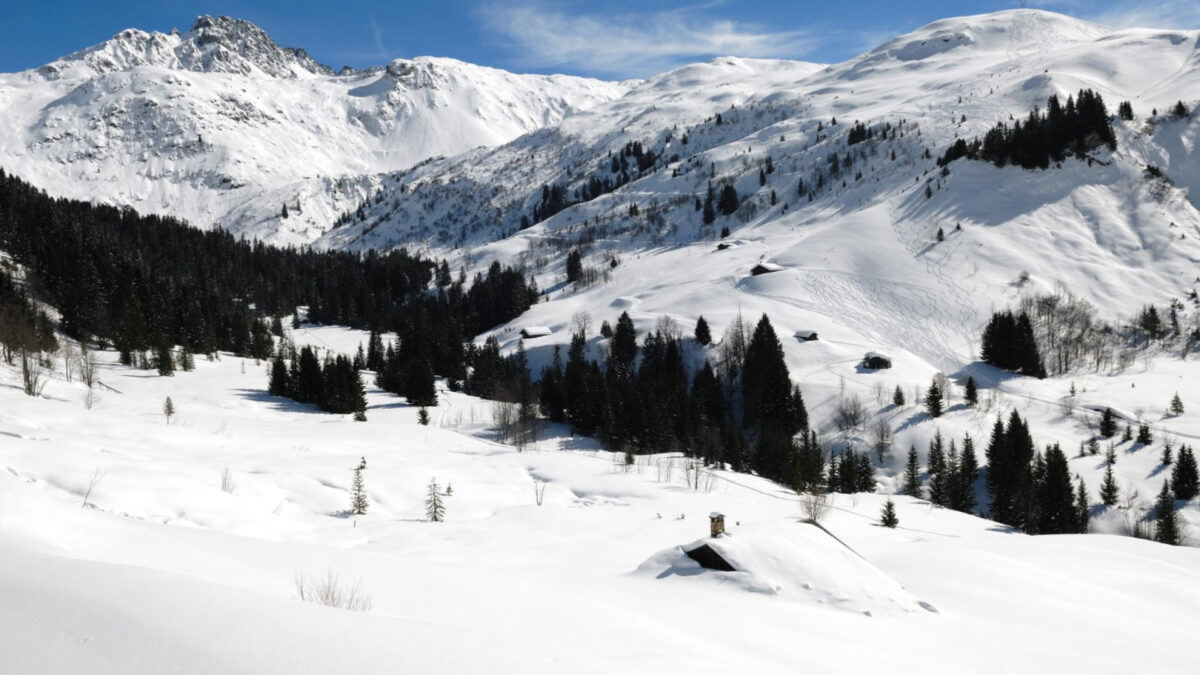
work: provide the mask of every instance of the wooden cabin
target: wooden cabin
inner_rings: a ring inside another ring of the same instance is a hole
[[[765,274],[781,271],[785,268],[780,265],[768,262],[760,262],[751,269],[752,276],[757,276]]]
[[[862,368],[873,370],[888,369],[892,367],[892,362],[889,356],[876,352],[869,352],[865,354],[862,364]]]
[[[816,341],[818,340],[818,336],[817,332],[809,330],[799,330],[801,331],[796,331],[795,336],[800,342]]]
[[[545,337],[550,335],[554,332],[549,327],[541,326],[527,326],[521,329],[520,334],[521,338],[526,339]]]

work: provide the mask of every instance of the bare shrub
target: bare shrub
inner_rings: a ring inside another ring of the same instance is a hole
[[[327,568],[325,574],[311,579],[300,572],[295,576],[294,583],[298,598],[303,601],[355,612],[369,612],[373,607],[373,601],[362,585],[360,580],[356,579],[351,583],[343,583],[332,568]]]
[[[657,482],[662,483],[670,484],[673,480],[675,464],[674,458],[669,456],[660,456],[655,459],[655,465],[657,472]]]
[[[893,431],[887,421],[883,419],[879,419],[872,428],[871,439],[872,445],[880,462],[883,462],[890,452],[893,441]]]
[[[63,359],[63,372],[65,380],[69,383],[72,382],[76,371],[77,357],[76,350],[70,342],[64,344],[61,350],[61,354]]]
[[[46,384],[47,376],[46,367],[41,359],[36,355],[23,350],[21,356],[22,387],[25,394],[31,396],[40,397]]]
[[[98,484],[103,478],[106,472],[99,467],[96,467],[90,475],[87,487],[85,491],[81,505],[81,507],[88,507],[89,505],[90,496]]]
[[[860,397],[855,392],[841,398],[836,414],[839,428],[844,431],[854,430],[859,428],[863,425],[866,415],[865,407]]]
[[[814,490],[801,494],[801,505],[802,511],[807,522],[817,523],[821,522],[827,514],[832,504],[830,494]]]
[[[877,407],[882,407],[887,403],[888,399],[887,393],[883,382],[876,380],[872,387],[872,394]]]
[[[942,372],[938,372],[933,376],[933,381],[938,387],[939,391],[941,391],[943,400],[947,406],[951,403],[953,388],[953,383],[946,374]]]
[[[543,503],[545,491],[547,483],[545,481],[535,480],[533,485],[536,505],[540,507]]]
[[[1061,414],[1065,417],[1069,417],[1073,415],[1075,411],[1077,403],[1076,396],[1071,395],[1060,398],[1059,403],[1059,407]]]
[[[572,334],[582,334],[585,338],[590,335],[592,319],[589,313],[581,310],[574,313],[571,318],[571,328]]]
[[[90,390],[96,383],[96,359],[94,353],[86,348],[86,345],[81,343],[79,352],[76,361],[76,369],[81,380]]]
[[[704,466],[702,461],[692,460],[685,469],[685,477],[687,481],[687,486],[694,491],[708,493],[714,489],[716,481],[716,476]]]
[[[656,331],[668,340],[677,341],[681,340],[683,336],[683,332],[677,321],[672,317],[668,315],[661,315],[656,322]]]
[[[518,424],[519,414],[518,404],[505,401],[493,401],[492,406],[492,420],[503,442],[507,443],[515,437]]]
[[[85,409],[90,410],[98,403],[101,397],[96,389],[92,388],[88,388],[81,394],[81,399],[85,407]]]
[[[222,491],[229,494],[233,494],[236,489],[237,485],[236,481],[228,465],[225,465],[220,476],[220,486]]]

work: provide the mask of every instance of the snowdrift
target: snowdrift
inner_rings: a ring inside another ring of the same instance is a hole
[[[731,587],[742,591],[772,595],[808,603],[826,605],[871,616],[877,613],[900,613],[933,610],[931,605],[921,602],[893,579],[819,527],[810,524],[784,521],[744,527],[716,538],[707,538],[656,553],[640,565],[634,573],[666,580],[710,580],[723,587]],[[705,569],[686,553],[706,544],[738,571],[730,572]]]

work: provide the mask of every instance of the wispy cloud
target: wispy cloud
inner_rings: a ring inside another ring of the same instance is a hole
[[[705,16],[704,7],[634,13],[568,13],[559,8],[537,3],[515,2],[481,9],[486,26],[517,53],[519,60],[526,66],[560,68],[625,77],[645,76],[696,60],[721,55],[767,58],[798,58],[813,51],[819,40],[809,32],[800,30],[772,30],[766,27]]]
[[[1200,4],[1194,0],[1121,0],[1105,3],[1095,3],[1088,0],[1049,0],[1041,4],[1045,9],[1059,11],[1117,28],[1136,27],[1190,29],[1200,28]]]
[[[375,55],[385,59],[388,53],[388,52],[383,43],[383,31],[381,26],[376,20],[372,19],[370,23],[375,51]]]

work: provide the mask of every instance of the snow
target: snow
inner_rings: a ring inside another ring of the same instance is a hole
[[[691,489],[682,457],[642,457],[634,466],[557,427],[529,453],[496,442],[489,403],[444,390],[426,428],[404,401],[371,388],[365,425],[265,395],[266,366],[227,355],[169,379],[122,368],[105,352],[99,405],[84,409],[80,384],[63,382],[61,367],[40,400],[21,395],[12,368],[0,367],[0,570],[2,646],[19,671],[323,672],[347,662],[362,672],[563,672],[691,672],[898,671],[1191,672],[1189,639],[1200,616],[1200,502],[1179,503],[1187,547],[1171,548],[1126,536],[1170,471],[1158,462],[1163,438],[1200,447],[1200,359],[1149,346],[1125,367],[1030,380],[978,363],[979,335],[989,315],[1027,293],[1065,289],[1095,303],[1103,320],[1126,320],[1146,304],[1183,300],[1200,283],[1199,122],[1151,116],[1200,86],[1199,31],[1111,29],[1045,12],[1016,11],[938,21],[840,65],[723,58],[624,85],[510,75],[435,58],[393,62],[384,68],[333,77],[268,51],[293,77],[176,66],[178,37],[133,34],[103,48],[112,70],[70,56],[46,70],[0,76],[0,116],[21,132],[0,139],[0,164],[54,192],[188,214],[190,220],[276,241],[339,248],[409,246],[475,273],[497,260],[533,271],[544,301],[490,332],[510,354],[524,326],[557,331],[525,345],[534,374],[569,340],[573,315],[587,311],[595,327],[627,310],[641,336],[671,317],[686,335],[703,314],[718,344],[731,321],[769,315],[779,336],[816,331],[820,341],[782,340],[785,358],[827,447],[868,447],[870,426],[883,421],[896,433],[891,453],[875,459],[878,494],[837,495],[824,525],[843,545],[805,523],[795,494],[752,476],[715,471]],[[1076,453],[1106,407],[1153,427],[1156,445],[1115,444],[1123,508],[1093,507],[1091,536],[1028,537],[991,522],[897,495],[898,529],[876,525],[884,499],[897,491],[909,446],[924,460],[930,438],[973,436],[980,461],[995,418],[1019,411],[1039,446],[1059,442],[1096,502],[1105,459]],[[1119,148],[1042,172],[958,160],[945,176],[925,155],[1082,87],[1096,88],[1111,108],[1130,99],[1138,120],[1115,124]],[[517,232],[545,184],[585,178],[628,142],[663,143],[681,159],[612,193]],[[809,203],[796,197],[796,182],[811,184],[854,120],[904,125],[904,138],[860,144],[866,155]],[[367,616],[297,602],[292,579],[329,570],[364,583],[376,605]],[[678,546],[709,533],[704,514],[724,512],[729,536],[705,541],[740,563],[735,574],[699,571]],[[732,182],[750,208],[705,227],[693,204],[711,180]],[[295,331],[296,342],[349,353],[367,340],[361,331],[311,326]],[[565,283],[565,252],[585,240],[583,265],[609,271],[609,278],[584,289]],[[430,478],[454,487],[445,524],[423,523],[423,497]],[[369,515],[347,518],[351,468],[366,457]],[[923,393],[938,372],[953,378],[946,414],[933,420],[922,410]],[[833,413],[847,396],[862,399],[868,416],[861,429],[838,430]],[[363,220],[327,231],[334,218],[379,190]],[[862,369],[865,352],[890,354],[891,370]],[[690,363],[717,358],[719,346],[688,345]],[[477,110],[467,104],[479,88],[503,95]],[[979,385],[979,408],[961,401],[967,376]],[[760,188],[757,169],[769,153],[776,168]],[[1200,311],[1185,300],[1181,323],[1196,326]],[[168,426],[160,411],[168,394],[179,412]],[[754,278],[748,271],[766,259],[780,270]],[[1179,417],[1165,411],[1176,391],[1187,408]],[[383,176],[431,155],[463,153]],[[1160,166],[1171,183],[1147,179],[1146,165]],[[296,201],[302,213],[279,219],[279,205]],[[589,334],[590,356],[601,357],[606,341]],[[226,466],[238,485],[231,494],[219,487]],[[103,476],[81,509],[91,475]]]
[[[0,167],[58,195],[180,217],[203,229],[219,226],[237,234],[281,244],[306,244],[333,226],[335,218],[367,201],[379,185],[377,174],[405,168],[432,157],[501,144],[624,92],[629,85],[565,76],[519,75],[437,56],[395,60],[382,67],[337,75],[300,52],[281,48],[252,23],[201,17],[191,32],[166,34],[127,30],[102,43],[33,70],[0,75],[0,117],[9,131],[0,140]],[[281,218],[282,205],[289,206],[289,217]]]
[[[689,489],[681,457],[642,457],[632,466],[554,428],[532,451],[520,452],[492,440],[489,403],[442,390],[429,427],[400,399],[369,387],[369,422],[361,423],[265,395],[266,365],[228,355],[168,379],[118,366],[112,352],[100,352],[101,401],[90,411],[81,403],[82,384],[64,382],[61,366],[39,399],[23,396],[11,367],[0,367],[0,591],[11,602],[0,603],[1,645],[15,671],[162,672],[322,672],[347,665],[359,671],[488,672],[792,672],[798,667],[849,672],[882,667],[903,671],[952,672],[983,662],[1002,670],[1188,671],[1193,657],[1184,647],[1200,605],[1200,550],[1104,535],[1029,537],[974,517],[896,496],[899,529],[877,525],[884,495],[836,495],[823,525],[836,539],[805,523],[795,494],[753,476],[714,471],[710,489]],[[292,579],[329,570],[368,589],[375,609],[364,615],[296,601]],[[733,560],[739,573],[698,571],[676,546],[708,534],[707,513],[726,513],[727,537],[702,540]],[[306,327],[294,332],[297,343],[351,352],[367,335],[341,328]],[[453,487],[444,524],[423,522],[423,497],[430,478]],[[347,518],[351,469],[365,456],[369,514]],[[1144,457],[1134,451],[1116,465],[1131,472]],[[169,425],[160,413],[168,394],[178,411]],[[1136,409],[1146,374],[1122,406]],[[102,477],[81,509],[89,478],[97,468]],[[237,486],[223,493],[219,479],[227,466]],[[546,486],[541,507],[533,499],[536,484]]]

